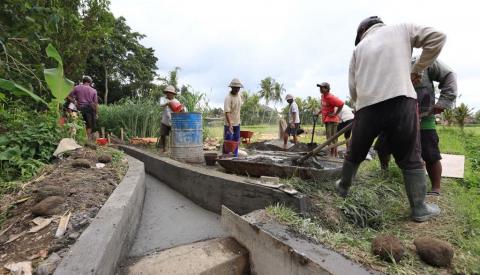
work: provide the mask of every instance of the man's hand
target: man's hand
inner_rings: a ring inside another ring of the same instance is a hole
[[[333,112],[331,113],[330,114],[329,112],[328,117],[334,117],[335,115],[335,113]]]
[[[417,85],[421,82],[422,76],[420,73],[411,73],[411,80],[413,85]]]
[[[229,125],[229,131],[232,135],[234,133],[233,126],[231,125]]]
[[[433,114],[440,114],[446,109],[443,107],[438,105],[434,105],[433,110]]]
[[[293,129],[295,128],[295,124],[294,123],[290,123],[290,128]]]

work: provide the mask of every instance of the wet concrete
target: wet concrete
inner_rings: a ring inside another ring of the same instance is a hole
[[[144,206],[141,220],[134,243],[129,254],[130,257],[135,257],[147,254],[150,252],[162,250],[181,245],[207,239],[228,236],[221,227],[219,215],[201,208],[185,197],[150,175],[147,175],[145,179],[146,183],[146,192]]]

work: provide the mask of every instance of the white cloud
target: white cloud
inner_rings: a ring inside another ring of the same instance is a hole
[[[242,1],[220,0],[189,1],[183,0],[154,1],[142,0],[132,1],[112,0],[112,11],[117,16],[124,16],[132,29],[147,35],[144,44],[155,49],[160,73],[165,73],[176,66],[181,66],[180,81],[191,84],[196,90],[205,91],[212,105],[221,105],[229,81],[234,77],[241,78],[247,90],[258,91],[260,80],[267,76],[272,76],[284,85],[289,92],[302,97],[319,95],[315,84],[324,81],[330,82],[334,92],[343,99],[348,95],[347,72],[357,25],[364,18],[371,15],[380,15],[387,24],[410,22],[436,27],[448,34],[448,41],[440,58],[457,72],[461,97],[457,102],[464,102],[480,110],[480,98],[477,94],[479,57],[477,53],[480,42],[478,27],[480,23],[473,1],[395,1],[301,1],[246,0]]]

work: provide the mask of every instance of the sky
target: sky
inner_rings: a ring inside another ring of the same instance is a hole
[[[284,85],[286,92],[298,97],[319,96],[319,91],[315,84],[325,81],[330,83],[332,92],[344,100],[348,95],[348,68],[358,24],[363,19],[372,15],[380,16],[386,24],[410,23],[431,26],[447,34],[447,42],[439,58],[457,73],[459,97],[456,104],[463,102],[480,111],[479,69],[480,59],[478,52],[480,45],[480,17],[474,1],[421,1],[417,0],[387,1],[358,1],[270,0],[244,0],[240,1],[222,0],[162,0],[111,0],[111,9],[115,16],[124,16],[131,28],[147,36],[141,44],[155,49],[159,74],[164,76],[175,67],[180,67],[179,84],[190,84],[196,91],[205,92],[211,106],[221,107],[225,96],[229,90],[228,85],[232,78],[239,78],[247,91],[258,92],[260,80],[270,76]]]

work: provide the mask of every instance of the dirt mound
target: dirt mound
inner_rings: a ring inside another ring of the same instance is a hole
[[[372,250],[374,255],[378,256],[382,259],[386,261],[392,262],[392,258],[395,262],[399,262],[403,256],[405,252],[405,250],[401,242],[395,236],[389,235],[380,235],[375,238],[372,243]]]
[[[251,150],[266,151],[285,151],[280,147],[276,145],[270,143],[270,141],[263,141],[261,142],[254,142],[247,146],[247,149]],[[315,148],[317,144],[310,145],[306,143],[297,143],[288,149],[287,152],[306,152],[310,151]]]
[[[428,264],[433,266],[442,267],[446,267],[450,266],[453,258],[454,252],[452,247],[449,243],[437,239],[427,238],[417,238],[414,242],[418,254],[423,261]]]
[[[58,161],[54,164],[45,168],[45,172],[35,180],[24,185],[17,194],[4,195],[0,207],[0,213],[5,213],[6,219],[0,226],[0,275],[7,271],[2,267],[8,263],[26,261],[31,261],[35,269],[55,252],[61,257],[68,251],[70,245],[74,243],[76,239],[96,215],[98,211],[119,183],[126,171],[127,163],[121,160],[117,162],[109,163],[102,169],[79,169],[72,165],[78,157],[83,163],[94,164],[97,160],[97,156],[106,153],[120,154],[112,149],[99,147],[96,151],[88,148],[82,148],[70,153],[70,157]],[[59,215],[65,214],[69,210],[71,215],[66,232],[63,237],[54,238],[60,219]],[[30,232],[35,226],[35,215],[43,215],[43,221],[49,220],[49,224],[35,232]]]

